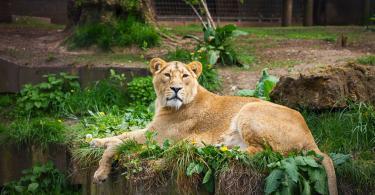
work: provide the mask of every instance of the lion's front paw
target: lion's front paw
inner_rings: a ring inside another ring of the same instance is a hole
[[[104,147],[106,142],[106,140],[105,140],[106,138],[103,139],[94,139],[90,142],[90,146],[94,148],[97,147]]]
[[[106,148],[110,146],[115,146],[121,144],[122,142],[121,140],[115,137],[111,137],[111,138],[94,139],[90,142],[90,146],[95,148],[96,147],[102,147]]]
[[[99,167],[95,172],[93,178],[93,183],[99,184],[103,182],[107,179],[110,172],[110,167]]]

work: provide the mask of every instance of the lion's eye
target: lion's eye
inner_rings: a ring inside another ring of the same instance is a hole
[[[163,74],[167,77],[171,77],[172,76],[168,73]]]
[[[183,74],[183,78],[185,78],[189,76],[188,74]]]

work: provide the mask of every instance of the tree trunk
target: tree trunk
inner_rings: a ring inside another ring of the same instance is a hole
[[[155,27],[156,28],[158,28],[157,24],[155,11],[154,7],[153,0],[141,0],[141,11],[144,19],[146,23]]]
[[[363,23],[364,25],[368,25],[369,24],[370,12],[370,0],[362,0],[364,1],[363,3],[364,11],[363,9],[364,13],[363,18],[364,16]]]
[[[305,0],[305,4],[304,17],[304,26],[312,26],[313,24],[313,14],[314,0]]]
[[[290,26],[292,23],[292,10],[293,0],[283,0],[283,7],[282,22],[282,26]]]
[[[0,22],[11,22],[12,20],[12,18],[10,8],[10,0],[4,0],[0,1]]]

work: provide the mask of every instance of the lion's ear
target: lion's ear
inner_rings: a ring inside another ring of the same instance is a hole
[[[165,66],[168,64],[163,60],[160,58],[153,58],[150,62],[150,70],[152,74],[156,74],[154,73],[160,70]]]
[[[202,65],[201,63],[197,61],[194,61],[186,65],[189,69],[193,71],[197,77],[198,78],[202,72]]]

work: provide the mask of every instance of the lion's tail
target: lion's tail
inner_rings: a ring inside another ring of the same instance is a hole
[[[324,158],[322,162],[323,167],[325,168],[328,180],[328,184],[329,194],[332,195],[338,195],[335,170],[332,159],[326,154],[322,152],[318,149],[319,150],[315,150],[316,153],[323,156]]]

